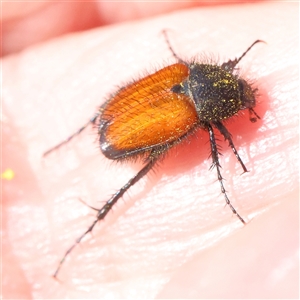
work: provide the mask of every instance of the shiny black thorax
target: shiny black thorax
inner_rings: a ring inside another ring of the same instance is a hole
[[[224,120],[236,114],[240,110],[256,106],[254,92],[249,84],[244,80],[235,75],[224,66],[193,63],[188,65],[190,73],[188,78],[179,85],[173,86],[172,91],[176,93],[182,93],[193,99],[199,119],[200,123],[214,122]]]

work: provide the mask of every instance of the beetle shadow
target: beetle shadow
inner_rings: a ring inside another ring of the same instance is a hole
[[[138,200],[145,198],[153,188],[161,179],[165,175],[169,177],[180,174],[192,172],[195,167],[202,164],[207,160],[210,162],[204,166],[211,165],[209,136],[207,131],[199,128],[196,132],[174,147],[167,152],[165,157],[159,162],[157,166],[142,179],[144,183],[143,189],[136,193],[131,194],[129,189],[124,205],[118,206],[118,209],[112,209],[116,212],[106,220],[105,224],[104,231],[109,229],[109,225],[113,224],[120,216],[124,214],[133,207]],[[249,115],[247,110],[243,111],[237,116],[223,123],[232,135],[233,142],[238,152],[241,147],[248,147],[255,140],[259,140],[265,137],[265,132],[258,132],[263,124],[265,114],[270,108],[270,102],[266,91],[260,90],[259,102],[255,110],[260,118],[253,124],[249,119]],[[222,156],[220,158],[222,166],[222,160],[228,155],[234,155],[228,144],[217,130],[215,130],[216,135]],[[137,174],[142,168],[144,164],[140,161],[129,161],[124,163],[130,168],[134,169]],[[223,171],[228,167],[223,165]],[[207,172],[210,171],[208,166]]]

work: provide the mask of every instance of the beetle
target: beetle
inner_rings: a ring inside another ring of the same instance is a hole
[[[254,45],[265,41],[257,40],[238,58],[220,64],[204,63],[194,61],[188,62],[183,60],[174,52],[167,35],[166,31],[163,31],[167,45],[177,62],[161,69],[143,78],[137,80],[118,90],[102,105],[97,113],[83,126],[72,135],[62,142],[44,153],[45,156],[68,142],[83,131],[88,125],[97,123],[100,148],[103,155],[109,159],[120,161],[136,158],[141,158],[144,162],[143,168],[112,196],[100,209],[92,208],[97,211],[96,218],[89,227],[66,252],[59,264],[53,276],[56,277],[64,261],[78,243],[79,244],[85,235],[92,231],[95,225],[104,218],[125,192],[148,173],[164,156],[170,149],[199,129],[207,131],[209,136],[212,162],[212,167],[216,168],[218,180],[227,205],[244,225],[244,220],[232,205],[225,189],[222,175],[217,142],[215,135],[215,130],[219,131],[231,148],[244,172],[248,171],[234,145],[231,134],[224,125],[224,121],[236,115],[242,110],[248,110],[250,122],[255,122],[260,118],[255,111],[257,90],[246,80],[240,77],[235,71],[237,65]]]

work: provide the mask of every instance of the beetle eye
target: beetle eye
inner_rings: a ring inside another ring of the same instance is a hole
[[[254,91],[251,87],[245,80],[241,79],[239,79],[238,82],[241,98],[242,106],[245,108],[251,108],[255,107],[256,103],[254,92]]]

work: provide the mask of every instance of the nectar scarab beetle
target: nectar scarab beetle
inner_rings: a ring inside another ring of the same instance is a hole
[[[245,224],[244,220],[232,205],[225,189],[219,159],[219,153],[214,130],[218,130],[228,143],[245,173],[247,170],[234,145],[231,135],[224,125],[224,121],[236,115],[239,111],[247,109],[249,111],[250,121],[255,122],[259,117],[254,110],[256,103],[256,90],[247,81],[236,74],[235,69],[240,61],[255,44],[263,41],[257,40],[237,59],[227,61],[221,65],[197,62],[185,62],[173,51],[165,31],[164,32],[165,38],[169,48],[177,62],[161,69],[120,89],[100,107],[98,113],[76,132],[64,141],[47,151],[44,155],[48,154],[69,141],[84,130],[90,124],[98,123],[98,132],[101,152],[109,159],[121,161],[132,158],[143,158],[144,167],[122,187],[99,209],[94,208],[97,212],[95,220],[66,252],[54,273],[54,277],[56,277],[65,259],[86,234],[92,231],[95,225],[104,218],[125,192],[143,177],[160,161],[170,148],[179,143],[198,129],[202,129],[208,132],[210,142],[212,165],[216,170],[219,183],[227,205],[240,221]]]

